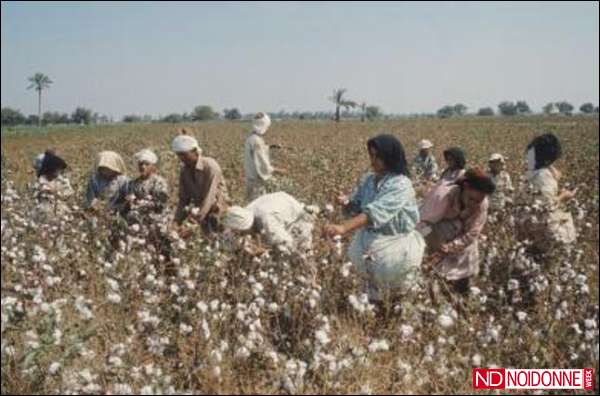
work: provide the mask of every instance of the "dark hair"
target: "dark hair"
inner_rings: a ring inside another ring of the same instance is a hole
[[[368,140],[367,145],[368,148],[373,148],[377,150],[378,156],[383,162],[388,172],[404,175],[408,177],[410,175],[404,149],[400,141],[395,136],[387,134],[382,134]]]
[[[453,158],[457,169],[464,169],[466,164],[466,160],[464,151],[461,148],[457,147],[452,147],[447,149],[443,152],[444,158],[448,158],[449,157]]]
[[[462,177],[455,183],[461,186],[461,188],[468,186],[487,195],[490,195],[494,193],[496,189],[495,183],[493,181],[484,171],[478,168],[471,168],[466,171],[463,177]]]
[[[51,174],[57,171],[64,170],[67,168],[66,162],[61,158],[54,154],[54,152],[50,150],[45,152],[44,157],[40,169],[38,173],[38,177],[42,176],[46,176]]]
[[[535,151],[535,170],[546,167],[552,164],[561,157],[562,153],[561,145],[559,140],[553,133],[548,133],[536,137],[531,141],[527,147],[528,152],[532,147]]]

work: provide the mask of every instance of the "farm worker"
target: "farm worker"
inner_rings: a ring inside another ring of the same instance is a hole
[[[38,204],[36,208],[36,216],[39,220],[48,219],[53,216],[62,216],[69,213],[70,209],[64,201],[69,197],[73,195],[73,190],[68,178],[64,173],[67,168],[67,163],[52,151],[46,151],[37,172],[38,179],[37,183],[34,187],[34,194]]]
[[[116,204],[118,209],[121,214],[126,215],[132,207],[142,206],[154,213],[161,213],[165,209],[169,196],[168,184],[165,178],[158,174],[158,156],[152,151],[148,149],[144,149],[134,155],[136,160],[139,172],[139,176],[125,184],[119,193]]]
[[[513,187],[510,175],[505,170],[505,159],[503,155],[498,153],[495,153],[490,156],[488,163],[489,167],[489,174],[496,187],[495,192],[490,197],[490,210],[502,210],[505,206],[507,202],[512,202],[510,196],[513,191]]]
[[[419,211],[422,213],[432,211],[445,200],[445,197],[457,179],[464,175],[466,161],[464,151],[457,147],[452,147],[444,151],[443,155],[447,166],[442,173],[439,180],[426,192],[421,202]]]
[[[432,181],[436,179],[438,170],[438,166],[434,156],[431,152],[433,145],[431,141],[425,139],[420,141],[418,145],[419,150],[418,154],[414,160],[413,169],[417,178],[426,181]]]
[[[548,133],[534,138],[527,147],[527,161],[528,165],[527,178],[529,182],[532,194],[532,207],[537,208],[531,216],[523,220],[521,224],[525,235],[533,239],[533,247],[543,253],[548,251],[554,243],[563,244],[572,244],[576,238],[576,231],[571,213],[563,211],[564,204],[575,196],[577,189],[569,190],[563,189],[559,191],[558,183],[562,176],[560,171],[553,166],[554,162],[560,158],[562,152],[559,139],[553,134]]]
[[[228,197],[226,185],[221,168],[214,159],[203,156],[197,141],[194,137],[188,135],[184,133],[174,138],[172,142],[172,149],[178,156],[183,165],[180,171],[179,194],[179,200],[175,215],[175,225],[183,236],[190,235],[188,231],[182,229],[181,226],[186,219],[190,220],[201,225],[205,233],[210,233],[220,230],[219,218],[225,211],[228,205]]]
[[[265,194],[267,190],[266,186],[268,181],[272,178],[274,173],[286,173],[283,169],[274,168],[271,163],[269,155],[269,150],[263,138],[271,124],[271,120],[267,114],[260,112],[255,115],[252,127],[252,132],[247,138],[245,142],[244,153],[244,165],[246,184],[246,199],[251,200]]]
[[[403,146],[397,138],[391,135],[379,135],[367,141],[367,146],[373,172],[366,174],[362,179],[350,198],[341,194],[337,199],[338,203],[344,205],[345,212],[353,217],[342,224],[331,224],[326,226],[324,230],[327,236],[344,235],[357,230],[348,251],[350,259],[360,272],[367,276],[366,288],[371,300],[377,302],[382,298],[381,292],[385,290],[406,293],[415,285],[420,277],[420,267],[425,247],[425,243],[420,233],[414,228],[419,221],[418,209]]]
[[[462,293],[469,292],[469,279],[479,273],[479,258],[478,239],[486,222],[489,204],[487,197],[495,191],[495,186],[491,178],[479,169],[470,169],[452,185],[442,201],[436,206],[427,211],[421,211],[421,221],[417,228],[424,234],[429,251],[433,253],[434,271],[452,283],[456,290]]]
[[[261,196],[245,207],[235,206],[229,208],[224,218],[223,224],[227,228],[235,231],[250,232],[257,235],[264,234],[267,243],[283,253],[304,253],[312,248],[312,233],[317,209],[312,206],[306,206],[285,192],[276,192]]]
[[[85,200],[85,208],[95,208],[101,202],[106,202],[109,209],[114,209],[119,191],[121,191],[130,180],[126,175],[126,166],[121,156],[117,153],[113,151],[103,151],[99,153],[96,165],[96,170],[90,177],[88,183]]]

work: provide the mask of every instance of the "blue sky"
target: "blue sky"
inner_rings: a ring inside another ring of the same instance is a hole
[[[465,103],[472,110],[488,105],[494,107],[502,100],[526,99],[534,109],[540,109],[547,101],[567,100],[578,106],[585,101],[599,102],[599,11],[597,2],[491,3],[373,3],[152,3],[56,3],[1,2],[1,103],[29,114],[38,111],[35,91],[26,91],[27,78],[40,70],[55,81],[43,100],[45,110],[70,112],[79,105],[116,117],[129,113],[159,115],[190,110],[198,104],[210,104],[217,110],[236,106],[244,112],[289,110],[331,110],[328,98],[335,87],[348,88],[348,98],[381,106],[384,111],[396,113],[431,112],[446,104]]]

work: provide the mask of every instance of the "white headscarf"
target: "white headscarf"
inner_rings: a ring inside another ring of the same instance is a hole
[[[146,162],[150,164],[155,165],[158,163],[158,156],[152,151],[148,149],[145,149],[140,151],[134,155],[138,163],[141,162]]]
[[[495,153],[491,155],[488,161],[491,162],[495,161],[499,161],[503,164],[505,163],[505,159],[503,155],[499,153]]]
[[[253,128],[254,132],[262,136],[266,133],[269,128],[271,124],[271,122],[270,118],[266,113],[262,113],[263,116],[260,118],[255,118],[253,122]]]
[[[254,222],[254,216],[253,212],[247,209],[243,208],[239,206],[231,206],[227,211],[224,217],[223,222],[224,226],[231,229],[236,230],[243,231],[247,230],[251,228]]]
[[[125,163],[122,158],[119,154],[113,151],[104,151],[99,153],[98,158],[97,164],[97,168],[103,167],[111,170],[120,174],[126,174],[126,167]]]
[[[200,152],[201,151],[198,142],[194,137],[187,135],[181,134],[174,138],[171,145],[172,149],[175,153],[182,153],[189,152],[196,149]]]
[[[426,139],[419,141],[418,147],[420,150],[432,148],[433,146],[432,142]]]
[[[41,168],[43,161],[45,157],[45,153],[41,153],[37,155],[36,155],[33,160],[33,167],[36,172],[39,172]]]
[[[527,158],[528,170],[529,172],[533,172],[535,171],[536,163],[535,150],[532,146],[527,152]]]

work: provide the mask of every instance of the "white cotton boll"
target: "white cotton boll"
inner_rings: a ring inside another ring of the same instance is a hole
[[[173,295],[179,295],[180,291],[180,290],[179,286],[175,284],[171,284],[170,286],[170,290]]]
[[[326,345],[331,341],[329,337],[325,331],[321,330],[317,330],[315,333],[315,337],[319,344],[324,346],[325,345]]]
[[[403,340],[405,341],[411,338],[413,334],[414,330],[412,326],[403,324],[403,325],[400,326],[400,333]]]
[[[239,358],[244,359],[248,358],[250,356],[250,352],[246,347],[242,346],[236,352],[235,356]]]
[[[59,371],[61,368],[61,364],[57,362],[53,362],[49,367],[48,370],[48,374],[52,376],[56,375]]]
[[[522,311],[518,311],[516,314],[518,320],[521,322],[525,321],[527,317],[527,313],[526,313]]]
[[[369,352],[373,353],[381,351],[388,351],[389,349],[389,345],[387,341],[382,339],[383,340],[375,340],[369,344],[368,348]]]
[[[481,365],[482,358],[480,354],[475,354],[474,356],[473,354],[471,361],[473,366],[476,367],[480,367]]]
[[[192,326],[188,325],[184,323],[181,323],[180,326],[180,333],[184,335],[188,335],[192,333],[193,329]]]
[[[116,367],[121,367],[123,362],[121,358],[117,356],[110,356],[108,361],[111,366]]]
[[[120,295],[116,293],[110,293],[107,297],[107,298],[111,303],[116,304],[120,304],[122,300]]]
[[[208,307],[206,303],[202,301],[201,301],[196,304],[197,309],[202,313],[206,313],[208,311]]]
[[[586,329],[592,329],[596,328],[597,325],[595,321],[591,319],[587,319],[584,321],[584,325]]]
[[[451,327],[454,323],[454,321],[452,317],[448,315],[444,314],[441,314],[438,318],[438,322],[443,328],[447,328]]]
[[[511,291],[519,288],[519,281],[515,279],[510,279],[508,282],[507,286],[507,290]]]
[[[350,272],[350,268],[352,267],[352,263],[350,262],[346,262],[348,263],[343,264],[340,270],[342,277],[344,277],[345,278],[349,276]]]
[[[325,211],[329,213],[333,213],[335,209],[334,210],[334,206],[331,204],[329,203],[325,205]]]

